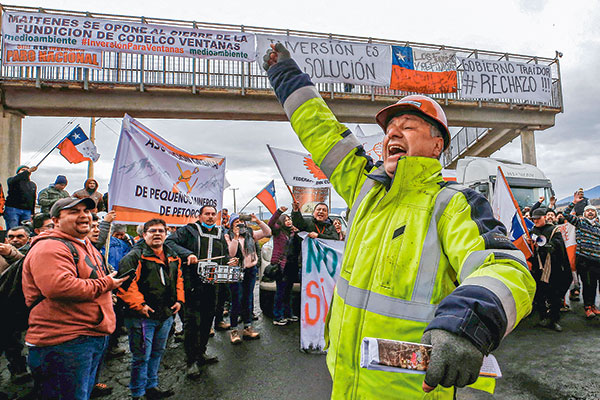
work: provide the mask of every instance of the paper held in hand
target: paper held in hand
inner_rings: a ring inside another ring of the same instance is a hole
[[[429,363],[432,346],[423,344],[366,337],[362,340],[361,353],[361,367],[374,370],[403,373],[410,373],[425,374]],[[491,354],[483,358],[483,363],[479,374],[480,376],[496,378],[497,379],[502,377],[499,365],[495,357]]]

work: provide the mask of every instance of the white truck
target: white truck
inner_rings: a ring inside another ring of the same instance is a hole
[[[456,181],[461,184],[471,188],[483,194],[487,199],[491,201],[493,194],[498,166],[501,167],[516,200],[521,208],[532,205],[538,201],[541,196],[545,198],[543,206],[547,206],[550,197],[554,195],[552,188],[551,182],[540,169],[533,165],[492,158],[472,157],[466,157],[458,161],[456,171]]]

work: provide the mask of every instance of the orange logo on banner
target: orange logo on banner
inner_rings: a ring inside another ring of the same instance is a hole
[[[314,177],[315,178],[320,180],[324,179],[328,179],[326,175],[319,168],[312,159],[308,157],[304,157],[304,165],[307,169]]]
[[[194,184],[190,186],[189,183],[193,175],[199,172],[199,168],[197,166],[193,171],[187,170],[183,171],[178,162],[177,166],[180,172],[180,175],[177,182],[174,185],[172,191],[177,194],[179,191],[178,185],[183,182],[187,189],[187,194],[189,194],[197,183],[198,179],[197,177]]]

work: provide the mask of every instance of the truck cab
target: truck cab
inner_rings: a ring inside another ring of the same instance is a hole
[[[500,166],[514,195],[515,199],[521,208],[531,206],[538,201],[541,196],[545,197],[542,206],[547,206],[550,197],[554,195],[552,188],[551,182],[540,169],[533,165],[518,163],[511,161],[492,158],[472,157],[466,157],[458,161],[456,171],[456,181],[461,184],[471,188],[483,194],[487,199],[491,201],[493,194],[497,172],[497,168]]]

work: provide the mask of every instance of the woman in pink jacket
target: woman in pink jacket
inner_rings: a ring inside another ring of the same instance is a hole
[[[242,340],[237,327],[240,314],[244,323],[244,328],[242,333],[243,339],[258,339],[260,334],[252,328],[253,314],[253,292],[256,280],[257,270],[256,266],[260,257],[260,249],[257,243],[258,240],[271,235],[271,229],[265,223],[261,221],[253,214],[251,216],[251,221],[259,225],[260,230],[254,231],[247,225],[246,221],[242,221],[237,214],[232,214],[230,220],[231,231],[225,237],[229,247],[229,253],[230,257],[235,257],[242,261],[240,264],[244,271],[243,281],[230,284],[231,298],[230,323],[231,324],[230,339],[232,344],[239,344]]]

